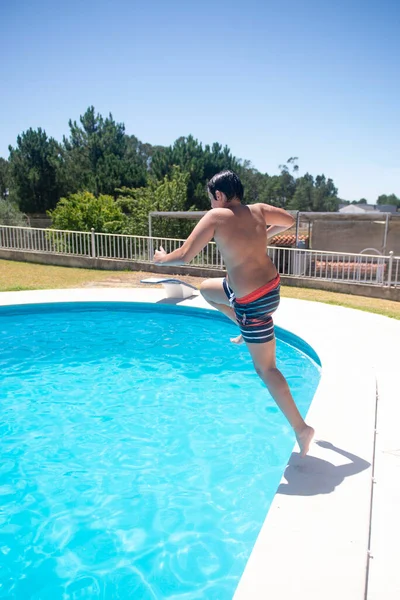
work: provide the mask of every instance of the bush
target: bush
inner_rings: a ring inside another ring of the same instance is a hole
[[[101,195],[97,198],[91,193],[85,191],[77,193],[61,199],[54,210],[47,212],[53,221],[52,228],[54,229],[80,231],[90,231],[92,227],[98,233],[122,233],[126,222],[126,218],[121,209],[111,196]]]
[[[175,166],[170,177],[166,176],[162,181],[152,180],[147,187],[133,189],[125,188],[117,190],[120,194],[117,199],[117,204],[126,216],[126,222],[124,230],[125,234],[146,236],[149,234],[148,227],[148,216],[151,211],[185,211],[187,200],[187,190],[189,177],[189,173],[183,173],[179,168]],[[195,221],[189,220],[168,219],[164,217],[154,219],[152,235],[156,237],[185,238],[189,235],[195,225]],[[188,210],[196,210],[193,206]]]
[[[17,226],[29,226],[28,220],[26,215],[19,210],[17,206],[8,200],[0,198],[0,224],[6,225]]]

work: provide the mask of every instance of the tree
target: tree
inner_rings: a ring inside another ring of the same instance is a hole
[[[91,105],[77,122],[69,120],[70,132],[61,145],[40,129],[36,131],[30,130],[18,137],[16,150],[10,147],[10,162],[0,159],[0,197],[9,192],[11,200],[16,197],[21,208],[28,212],[41,212],[54,209],[60,197],[66,197],[70,194],[85,191],[97,197],[103,195],[116,196],[134,201],[143,208],[151,200],[149,194],[153,194],[163,182],[176,183],[175,167],[187,176],[184,211],[194,207],[200,210],[209,210],[210,204],[206,189],[207,182],[218,172],[227,169],[237,171],[242,180],[245,190],[244,199],[246,203],[265,202],[279,207],[303,210],[337,210],[338,204],[337,191],[331,179],[326,179],[324,175],[314,178],[308,173],[303,177],[298,177],[298,157],[292,156],[283,164],[279,165],[280,171],[279,175],[270,176],[255,169],[249,161],[236,159],[228,147],[217,143],[204,146],[191,135],[178,138],[170,147],[156,146],[142,142],[133,135],[126,135],[124,123],[116,123],[111,113],[104,119]],[[399,199],[393,195],[380,197],[379,203],[391,202],[400,203]],[[187,224],[180,227],[183,232],[187,230]]]
[[[16,148],[9,146],[10,156],[10,163],[13,192],[21,210],[30,213],[43,213],[47,210],[55,207],[60,197],[66,191],[64,161],[64,156],[61,146],[52,138],[48,138],[45,131],[40,128],[36,130],[30,129],[18,136]]]
[[[250,161],[246,160],[240,160],[238,169],[237,170],[244,187],[244,199],[247,204],[251,204],[265,201],[263,193],[267,184],[267,181],[269,177],[267,174],[263,174],[253,167]]]
[[[215,143],[211,147],[207,145],[203,148],[202,144],[191,135],[187,137],[182,137],[176,140],[172,146],[158,150],[154,153],[151,163],[151,173],[157,180],[161,180],[166,176],[171,175],[174,166],[179,166],[181,170],[189,174],[186,209],[191,205],[195,205],[198,210],[207,210],[210,206],[209,200],[206,190],[206,183],[217,173],[225,169],[239,170],[239,162],[232,155],[228,147]]]
[[[326,180],[325,175],[317,176],[314,181],[314,177],[307,172],[304,176],[296,180],[296,189],[293,197],[288,204],[287,208],[291,210],[298,210],[303,212],[308,211],[324,211],[329,212],[338,210],[339,200],[337,197],[337,190],[331,179]]]
[[[312,210],[313,205],[314,201],[314,194],[315,190],[314,185],[314,179],[310,174],[306,173],[303,177],[299,178],[296,182],[296,187],[295,192],[292,198],[289,202],[287,207],[289,210],[308,211]]]
[[[377,200],[377,204],[380,205],[393,205],[397,207],[398,209],[400,206],[400,198],[398,198],[395,194],[392,194],[388,195],[380,195]]]
[[[127,136],[128,144],[128,153],[129,151],[129,147],[133,149],[134,152],[137,156],[141,164],[148,173],[151,169],[153,157],[156,152],[162,153],[165,149],[165,147],[158,145],[154,146],[148,143],[144,143],[140,141],[133,135]]]
[[[123,123],[115,123],[111,113],[105,119],[99,114],[95,115],[95,109],[91,105],[80,119],[80,126],[75,122],[69,121],[70,133],[69,138],[64,137],[64,145],[67,152],[67,161],[69,180],[75,191],[86,189],[96,195],[105,194],[115,195],[115,190],[124,186],[131,187],[138,187],[146,185],[147,175],[146,171],[147,167],[145,157],[140,147],[140,143],[135,136],[129,137],[125,135],[125,127]]]
[[[294,175],[298,171],[299,167],[296,163],[298,159],[297,157],[292,157],[287,160],[286,164],[279,165],[280,175],[271,177],[266,182],[266,188],[263,195],[266,197],[266,202],[282,208],[286,208],[290,205],[296,190],[296,179]],[[289,173],[291,168],[293,173]]]
[[[364,198],[359,199],[361,200],[355,200],[351,201],[352,206],[353,205],[360,204],[366,204],[368,203],[366,199]],[[349,205],[349,202],[348,203]]]
[[[10,189],[11,185],[11,167],[9,162],[5,158],[0,157],[0,198],[6,198],[9,194]]]
[[[150,211],[184,211],[187,204],[187,190],[189,178],[189,174],[181,171],[178,167],[174,167],[170,176],[165,176],[162,181],[151,180],[147,187],[132,189],[123,188],[117,191],[121,194],[117,200],[117,204],[127,217],[124,233],[132,235],[148,235],[148,216]],[[194,222],[186,220],[182,221],[174,219],[159,218],[154,220],[153,237],[185,237],[193,230]],[[194,210],[193,206],[188,210]]]
[[[271,176],[266,178],[264,188],[260,195],[260,201],[282,208],[286,208],[292,199],[296,189],[296,181],[292,175],[286,170],[282,170],[280,175]]]
[[[279,165],[279,169],[283,172],[289,172],[291,166],[293,173],[297,173],[299,169],[299,166],[297,165],[298,157],[290,157],[286,162],[285,164]]]
[[[111,196],[103,195],[96,197],[89,192],[80,192],[61,199],[55,209],[47,212],[53,221],[52,226],[54,229],[78,231],[90,231],[92,227],[97,233],[122,233],[126,220],[124,215]]]
[[[333,180],[329,178],[326,179],[325,175],[318,175],[315,177],[312,210],[318,212],[334,212],[338,210],[339,202],[337,195],[338,191],[334,184]]]

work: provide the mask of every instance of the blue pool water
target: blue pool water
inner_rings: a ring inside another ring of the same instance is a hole
[[[138,600],[231,600],[278,485],[294,443],[293,433],[254,371],[246,348],[231,345],[228,338],[238,332],[233,324],[209,311],[155,305],[75,304],[0,309],[0,598],[19,600],[133,599]],[[306,413],[319,381],[319,368],[307,355],[280,339],[277,345],[278,364],[288,380],[302,414]]]

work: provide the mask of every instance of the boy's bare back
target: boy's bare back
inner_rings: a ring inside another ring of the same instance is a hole
[[[224,259],[228,275],[230,285],[238,297],[244,296],[264,285],[276,276],[277,270],[267,254],[267,234],[265,216],[265,204],[256,204],[247,206],[240,203],[232,203],[231,207],[211,209],[215,214],[215,230],[214,239]]]

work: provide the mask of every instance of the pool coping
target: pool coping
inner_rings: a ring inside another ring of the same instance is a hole
[[[334,447],[313,444],[307,459],[300,459],[295,447],[234,596],[234,600],[292,599],[294,595],[300,600],[357,600],[392,600],[400,598],[400,575],[396,560],[400,526],[399,510],[400,488],[395,482],[400,473],[400,456],[398,436],[400,409],[396,396],[400,322],[380,315],[308,301],[283,298],[274,320],[278,326],[300,337],[316,351],[322,362],[321,380],[307,416],[307,421],[315,427],[317,439],[329,441]],[[199,295],[183,300],[166,300],[164,289],[130,288],[80,288],[75,289],[4,292],[0,293],[0,306],[61,302],[158,302],[210,309]]]

